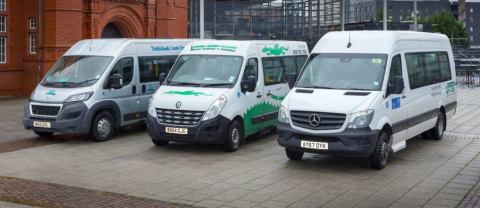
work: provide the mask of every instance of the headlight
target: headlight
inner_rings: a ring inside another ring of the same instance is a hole
[[[88,93],[84,93],[73,95],[67,98],[64,102],[71,102],[82,101],[86,101],[95,93],[91,92],[86,92]]]
[[[149,102],[148,111],[149,115],[156,118],[157,117],[157,113],[156,110],[153,105],[152,102],[154,98],[156,93],[154,93],[150,99]]]
[[[214,118],[219,115],[222,110],[226,104],[227,102],[227,100],[225,96],[223,95],[217,99],[210,107],[205,113],[202,119],[203,121],[208,120]]]
[[[364,110],[366,111],[355,112],[357,113],[352,113],[352,115],[349,124],[347,128],[360,128],[367,127],[371,122],[373,117],[374,111],[375,110]]]
[[[30,99],[31,100],[33,100],[36,90],[37,89],[34,89],[31,94]]]
[[[289,117],[288,116],[287,109],[282,105],[279,112],[278,122],[289,123],[290,123]]]

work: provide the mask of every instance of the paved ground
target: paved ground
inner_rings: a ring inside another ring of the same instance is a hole
[[[302,161],[289,161],[284,152],[278,145],[274,134],[265,135],[262,139],[247,139],[247,143],[234,153],[225,153],[220,146],[183,144],[172,144],[165,147],[157,147],[152,144],[144,129],[124,132],[110,141],[102,143],[95,143],[86,139],[84,135],[76,135],[73,141],[8,152],[0,154],[0,175],[25,180],[32,180],[44,184],[55,184],[127,195],[150,199],[207,207],[373,207],[455,207],[459,205],[466,208],[469,202],[473,206],[478,198],[474,188],[480,177],[480,127],[480,90],[459,90],[459,101],[457,115],[448,124],[448,132],[442,141],[424,140],[418,137],[407,141],[407,148],[390,156],[387,167],[381,171],[370,169],[368,158],[345,158],[307,154]],[[23,130],[20,121],[25,100],[14,100],[0,102],[0,129],[5,130],[0,141],[0,146],[7,144],[2,142],[36,138],[33,133]],[[473,190],[471,198],[464,198]],[[66,138],[70,136],[58,135]]]

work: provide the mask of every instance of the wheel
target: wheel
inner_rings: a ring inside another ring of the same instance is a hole
[[[285,148],[286,153],[287,157],[291,160],[301,160],[304,154],[304,152],[301,152],[292,150]]]
[[[437,117],[437,121],[435,127],[430,130],[431,138],[434,140],[441,140],[443,136],[445,124],[446,123],[445,120],[444,114],[441,112],[439,112]]]
[[[35,134],[41,137],[50,137],[55,133],[53,132],[36,131],[33,131]]]
[[[377,146],[373,154],[369,157],[370,159],[371,167],[375,169],[383,169],[386,165],[389,153],[389,143],[387,134],[384,132],[382,132],[379,137],[377,144]]]
[[[241,142],[243,139],[243,135],[241,131],[240,125],[237,121],[233,121],[229,129],[226,140],[225,141],[223,147],[224,145],[224,150],[228,152],[233,152],[237,151],[239,147]]]
[[[428,130],[426,131],[422,133],[421,132],[421,137],[426,140],[427,140],[431,139],[431,135],[430,130]]]
[[[101,111],[103,112],[98,113],[94,119],[89,133],[91,139],[97,142],[102,142],[110,140],[110,139],[114,132],[114,120],[112,116],[109,112],[105,111]]]
[[[157,140],[152,138],[152,142],[157,146],[164,146],[168,145],[169,141]]]

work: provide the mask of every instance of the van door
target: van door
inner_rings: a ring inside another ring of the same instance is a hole
[[[244,92],[242,89],[242,94],[239,93],[238,96],[242,99],[242,103],[246,108],[245,112],[243,116],[244,122],[245,136],[247,136],[258,132],[262,130],[263,121],[262,118],[264,112],[263,99],[263,91],[264,87],[263,82],[263,75],[259,71],[259,61],[257,57],[252,57],[247,59],[245,66],[244,73],[242,77],[242,83],[247,80],[248,76],[253,76],[257,79],[257,84],[256,88],[254,92]]]
[[[391,94],[387,96],[382,106],[380,106],[379,111],[380,114],[388,115],[392,123],[393,131],[393,135],[392,148],[395,152],[405,147],[405,143],[407,131],[406,128],[407,116],[408,100],[407,96],[409,90],[407,86],[408,86],[408,81],[406,77],[403,72],[402,55],[400,54],[393,54],[392,57],[388,77],[387,88],[389,87],[393,90],[394,82],[394,77],[401,76],[404,80],[404,86],[406,86],[403,94]],[[385,110],[385,113],[381,112]]]
[[[176,55],[171,56],[162,56],[142,57],[138,57],[139,69],[140,88],[139,95],[139,115],[138,120],[146,120],[148,108],[150,99],[155,91],[160,87],[159,80],[159,75],[162,73],[169,74],[171,68],[177,57]]]
[[[421,125],[423,122],[425,117],[424,113],[427,109],[426,102],[426,80],[424,68],[424,63],[422,60],[423,53],[405,53],[405,58],[407,69],[406,73],[408,73],[408,85],[406,85],[406,95],[409,101],[407,108],[407,139],[414,137],[419,134],[423,132]]]
[[[115,74],[120,74],[122,77],[122,83],[123,87],[120,89],[107,89],[102,93],[104,97],[106,97],[115,101],[119,107],[121,112],[121,126],[136,123],[138,120],[136,115],[138,107],[138,88],[134,82],[134,58],[130,57],[119,58],[114,66],[110,72],[109,77]]]

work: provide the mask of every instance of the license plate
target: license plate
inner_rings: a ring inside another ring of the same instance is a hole
[[[34,127],[48,128],[52,127],[51,126],[50,122],[42,122],[34,121]]]
[[[305,148],[316,149],[321,149],[328,150],[328,143],[324,142],[315,142],[305,141],[301,141],[301,147]]]
[[[178,128],[166,127],[166,133],[181,134],[186,134],[188,133],[188,129],[186,128]]]

